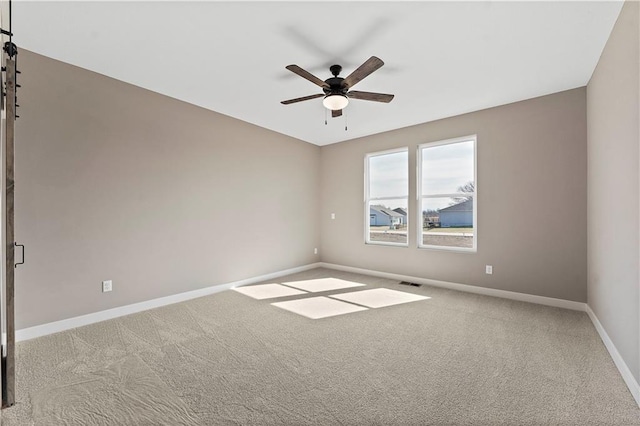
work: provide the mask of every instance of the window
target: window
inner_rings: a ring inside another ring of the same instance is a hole
[[[408,246],[407,230],[408,220],[407,208],[408,202],[408,148],[367,154],[365,160],[365,243],[370,244],[378,244],[404,246]]]
[[[419,224],[418,247],[467,251],[475,251],[477,246],[477,237],[476,214],[477,210],[476,161],[476,135],[467,137],[448,140],[420,145],[418,149],[418,207],[422,225]]]

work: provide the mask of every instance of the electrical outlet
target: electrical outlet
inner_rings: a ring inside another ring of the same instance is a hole
[[[486,265],[486,274],[492,274],[493,272],[492,265]]]
[[[318,254],[318,249],[316,248],[314,248],[314,254]]]
[[[102,292],[111,292],[112,290],[112,284],[113,286],[112,280],[105,280],[107,281],[102,281]]]
[[[331,213],[331,218],[333,221],[336,217],[335,213]]]

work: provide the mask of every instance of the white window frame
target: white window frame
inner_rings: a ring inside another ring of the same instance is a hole
[[[421,222],[417,228],[417,246],[421,249],[426,249],[461,252],[477,252],[478,232],[477,212],[478,190],[477,167],[477,153],[478,147],[476,134],[467,136],[420,144],[417,149],[416,165],[417,173],[416,197],[418,217],[422,222],[423,218],[422,207],[424,198],[436,198],[451,197],[468,196],[470,193],[459,193],[435,194],[423,195],[422,186],[422,150],[426,148],[465,142],[473,141],[474,155],[473,163],[474,171],[474,177],[473,208],[473,217],[474,233],[473,244],[472,248],[462,247],[442,246],[423,244],[423,223]]]
[[[399,148],[365,154],[364,165],[364,226],[365,244],[376,245],[402,247],[409,247],[409,227],[410,223],[409,210],[407,207],[407,243],[401,243],[374,241],[370,241],[370,212],[369,205],[371,201],[382,200],[388,200],[405,199],[409,202],[409,168],[407,164],[407,194],[402,196],[370,197],[369,164],[369,160],[373,157],[402,152],[407,152],[407,162],[409,161],[409,147],[402,147],[404,148]]]

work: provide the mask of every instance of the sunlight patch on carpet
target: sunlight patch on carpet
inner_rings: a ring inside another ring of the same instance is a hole
[[[324,297],[320,296],[283,302],[272,303],[272,305],[312,319],[317,319],[368,310],[364,307],[342,302]]]
[[[257,285],[234,288],[235,291],[258,300],[283,297],[306,294],[306,292],[278,284],[260,284],[262,285]]]
[[[372,308],[378,308],[416,301],[430,299],[429,297],[393,290],[382,288],[375,289],[345,293],[331,296],[331,298],[345,301]]]
[[[316,279],[288,282],[283,282],[285,285],[310,292],[320,292],[337,290],[347,288],[366,286],[363,284],[335,278],[319,278],[321,279]]]

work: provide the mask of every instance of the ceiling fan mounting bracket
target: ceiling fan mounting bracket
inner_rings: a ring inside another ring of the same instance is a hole
[[[337,77],[340,73],[342,70],[342,66],[337,64],[333,64],[335,65],[330,66],[330,71],[334,77]]]

